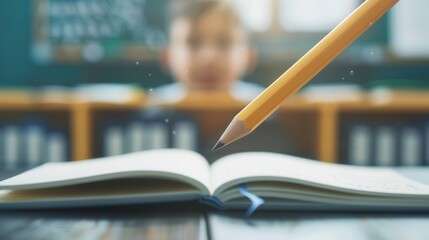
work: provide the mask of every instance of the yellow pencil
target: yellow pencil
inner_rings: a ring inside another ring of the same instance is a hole
[[[400,0],[366,0],[352,13],[291,67],[235,116],[212,150],[216,150],[249,134],[257,127],[283,103],[285,99],[297,92],[301,88],[328,64],[391,8]]]

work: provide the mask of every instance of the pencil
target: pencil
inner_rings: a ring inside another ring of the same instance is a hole
[[[233,142],[249,134],[256,128],[284,102],[287,98],[295,93],[301,88],[353,42],[391,8],[400,0],[367,0],[354,11],[299,60],[268,87],[242,110],[235,116],[212,150],[216,150]]]

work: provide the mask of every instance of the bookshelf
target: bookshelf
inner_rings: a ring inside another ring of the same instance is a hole
[[[67,132],[69,138],[70,160],[81,160],[94,157],[94,147],[97,140],[94,136],[95,127],[103,122],[103,114],[110,113],[118,115],[136,111],[149,109],[154,107],[182,112],[194,119],[198,124],[202,141],[211,141],[221,134],[234,115],[244,107],[245,103],[230,101],[217,102],[213,101],[185,101],[174,104],[154,105],[149,103],[146,98],[141,98],[125,103],[95,103],[79,101],[72,101],[59,103],[36,101],[32,98],[25,98],[22,94],[16,98],[0,99],[0,108],[1,122],[5,119],[17,119],[35,115],[44,119],[49,124],[55,125]],[[372,94],[363,94],[360,100],[354,101],[311,102],[301,95],[296,95],[284,104],[276,113],[276,117],[281,126],[279,132],[286,133],[289,138],[287,144],[291,154],[302,155],[327,162],[338,162],[341,157],[340,151],[343,138],[342,131],[343,122],[357,116],[373,117],[382,119],[384,117],[395,119],[402,118],[406,119],[421,118],[427,123],[429,112],[429,96],[425,99],[423,95],[415,99],[400,94],[384,102],[374,101]]]
[[[71,104],[61,103],[49,103],[43,104],[34,102],[32,98],[25,98],[23,93],[15,95],[15,98],[8,98],[7,101],[0,101],[0,126],[1,158],[0,165],[2,170],[13,171],[16,169],[23,169],[36,166],[44,161],[67,161],[72,159],[73,153],[70,148],[74,144],[71,140],[72,132],[71,125],[73,124],[72,117]]]

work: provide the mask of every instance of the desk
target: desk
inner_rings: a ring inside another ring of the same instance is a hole
[[[321,212],[258,212],[246,219],[243,212],[218,212],[187,205],[181,205],[166,207],[165,205],[145,206],[134,206],[89,208],[61,210],[17,211],[0,211],[0,239],[35,240],[72,240],[121,239],[184,239],[188,240],[197,239],[243,239],[247,240],[258,239],[350,239],[396,239],[401,240],[406,239],[417,240],[429,239],[429,213],[343,213]],[[397,168],[399,172],[422,182],[429,183],[429,168]]]
[[[232,214],[213,214],[209,216],[210,228],[212,239],[216,240],[221,239],[241,239],[250,240],[263,239],[276,240],[285,239],[292,240],[296,239],[303,240],[301,239],[354,240],[422,240],[429,239],[429,214],[390,214],[386,213],[380,214],[321,213],[258,213],[247,221],[243,221],[242,217]]]
[[[185,239],[190,240],[207,239],[207,234],[203,212],[199,211],[165,211],[161,210],[157,211],[143,207],[136,206],[130,207],[122,207],[87,209],[61,210],[57,211],[52,210],[48,211],[22,211],[0,212],[0,240],[81,240],[116,239],[120,240],[133,239]]]
[[[209,213],[210,238],[207,237],[206,223],[203,212],[157,212],[128,208],[121,208],[114,211],[108,209],[98,210],[19,212],[0,213],[0,239],[35,240],[85,240],[108,239],[184,239],[188,240],[199,239],[243,239],[247,240],[260,239],[268,239],[272,240],[281,239],[358,239],[401,240],[405,239],[416,240],[428,239],[429,233],[429,214],[340,214],[318,213],[258,213],[247,221],[243,220],[242,213],[231,213],[225,214]]]

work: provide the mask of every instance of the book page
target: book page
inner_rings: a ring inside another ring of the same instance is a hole
[[[243,182],[256,181],[283,181],[301,183],[306,183],[313,186],[317,186],[350,192],[363,192],[369,194],[394,194],[429,195],[429,186],[423,184],[407,178],[388,168],[351,166],[327,163],[274,153],[267,153],[256,152],[252,153],[242,153],[230,155],[220,159],[212,165],[211,169],[212,187],[215,191],[215,195],[227,188]]]
[[[90,160],[59,163],[48,163],[34,169],[0,182],[0,188],[25,189],[59,186],[117,178],[141,177],[167,179],[179,180],[191,184],[200,190],[208,193],[207,186],[209,186],[209,166],[205,158],[197,153],[191,151],[176,149],[159,149],[96,159]]]

